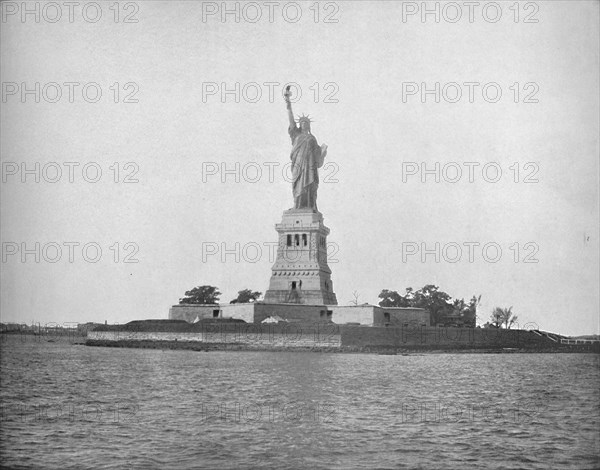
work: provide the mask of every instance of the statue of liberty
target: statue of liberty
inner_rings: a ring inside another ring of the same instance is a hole
[[[311,121],[308,116],[300,116],[297,125],[293,115],[290,99],[291,94],[288,85],[284,94],[289,118],[289,126],[288,130],[292,143],[292,148],[290,156],[292,167],[292,180],[294,203],[294,209],[300,209],[309,208],[317,212],[317,192],[319,181],[318,168],[322,167],[324,159],[327,153],[327,145],[318,145],[317,141],[310,128]]]

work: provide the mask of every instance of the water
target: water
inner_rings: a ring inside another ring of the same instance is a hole
[[[402,356],[264,352],[206,352],[95,348],[73,345],[66,341],[36,342],[29,338],[6,338],[1,345],[1,455],[3,466],[11,468],[184,468],[409,468],[492,468],[580,468],[599,468],[600,396],[599,356],[594,354],[431,354]]]

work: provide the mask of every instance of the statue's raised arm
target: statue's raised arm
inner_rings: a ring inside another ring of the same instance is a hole
[[[285,94],[284,95],[286,103],[286,107],[288,112],[289,124],[292,127],[296,127],[296,125],[292,110],[291,102],[290,100],[291,94],[290,90],[290,86],[289,84],[286,88]]]

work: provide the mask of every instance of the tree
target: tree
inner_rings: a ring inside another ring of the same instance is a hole
[[[453,304],[454,308],[453,317],[456,319],[459,326],[464,326],[473,328],[476,326],[476,322],[477,314],[476,316],[477,308],[480,305],[481,295],[479,297],[473,296],[468,304],[465,303],[464,299],[456,299]]]
[[[359,292],[357,291],[353,291],[352,295],[354,299],[350,301],[350,304],[352,304],[356,306],[358,305],[359,296]]]
[[[442,323],[446,314],[450,314],[453,310],[450,296],[434,285],[427,285],[420,289],[414,292],[410,287],[406,289],[406,293],[403,297],[395,291],[383,290],[378,297],[381,298],[379,305],[383,307],[409,307],[422,308],[428,310],[431,315],[433,324]]]
[[[429,310],[434,324],[443,323],[445,322],[445,317],[453,312],[453,309],[450,295],[442,291],[435,285],[427,285],[413,294],[415,306]]]
[[[250,289],[245,289],[238,292],[237,298],[230,301],[230,304],[241,303],[246,303],[253,302],[259,299],[262,295],[262,293],[257,291],[254,292]]]
[[[378,297],[382,300],[378,303],[382,307],[407,307],[411,306],[408,299],[408,293],[406,297],[402,297],[398,292],[385,289],[381,291]],[[407,293],[412,290],[412,288],[406,288]]]
[[[462,326],[475,327],[475,321],[476,309],[479,303],[481,296],[477,297],[475,295],[467,305],[463,299],[457,299],[453,300],[450,295],[440,290],[438,286],[432,285],[426,285],[415,292],[411,287],[406,289],[405,295],[401,295],[397,292],[384,289],[379,295],[381,307],[411,307],[427,309],[430,312],[433,324],[443,324],[449,326]]]
[[[472,320],[472,327],[476,326],[477,313],[477,309],[481,303],[481,295],[477,296],[473,295],[468,306],[468,312],[466,313],[467,317],[471,322]]]
[[[500,328],[505,327],[503,328],[509,329],[517,322],[518,316],[512,313],[512,306],[507,309],[507,308],[496,307],[493,311],[490,318],[491,322],[495,327]]]
[[[185,292],[185,297],[179,300],[179,304],[218,304],[219,298],[221,294],[216,287],[204,285],[203,286],[199,286]]]

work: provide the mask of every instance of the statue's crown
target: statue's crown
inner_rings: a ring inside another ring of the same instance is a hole
[[[300,115],[296,121],[300,124],[303,122],[308,122],[309,124],[314,121],[310,119],[309,115],[304,115],[304,113],[301,117]]]

